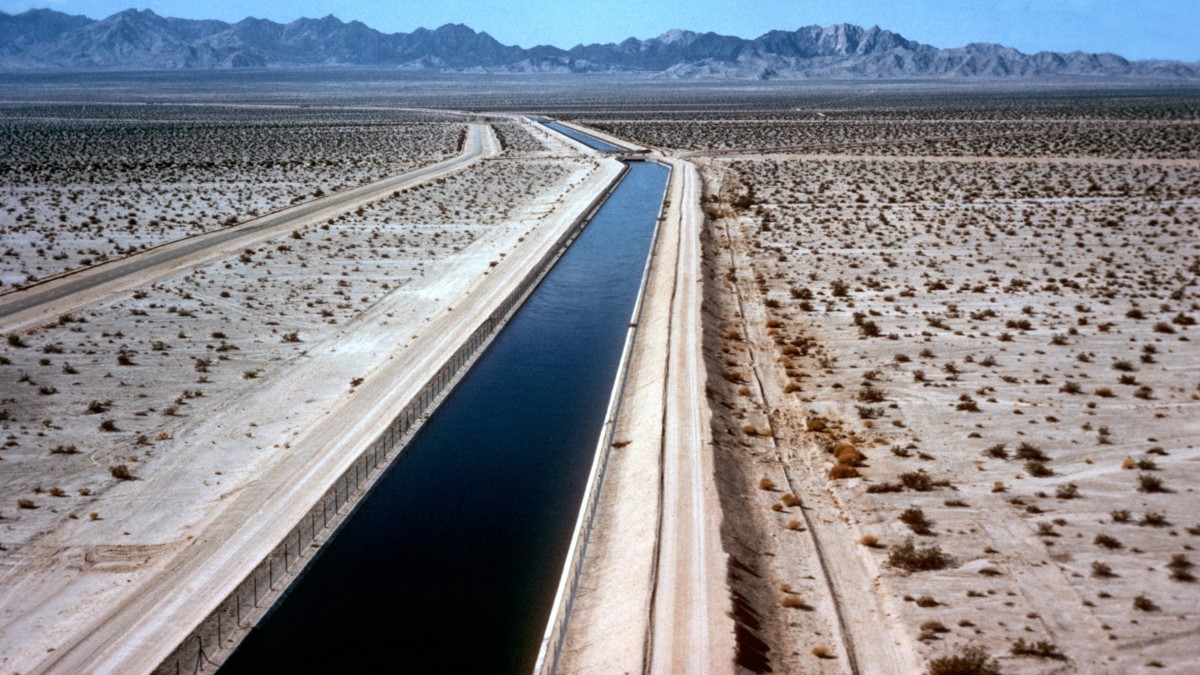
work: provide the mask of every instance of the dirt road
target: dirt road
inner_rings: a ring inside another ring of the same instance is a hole
[[[702,298],[700,236],[704,218],[700,208],[700,178],[694,166],[681,160],[673,162],[682,178],[682,192],[678,202],[681,221],[680,253],[672,308],[663,441],[663,489],[649,671],[656,673],[716,673],[733,671],[733,625],[728,616],[729,598],[725,583],[726,560],[719,534],[721,516],[714,475],[708,405],[705,397],[706,371],[702,352],[701,307]]]
[[[236,226],[168,243],[140,253],[82,270],[0,297],[0,318],[4,331],[20,330],[63,314],[69,313],[130,289],[227,255],[236,250],[279,235],[317,221],[335,217],[392,193],[440,178],[469,166],[481,158],[496,156],[502,150],[489,124],[471,124],[462,152],[456,157],[379,181],[300,204],[251,220]]]

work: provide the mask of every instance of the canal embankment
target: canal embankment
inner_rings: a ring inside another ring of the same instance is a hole
[[[658,236],[647,275],[645,293],[612,436],[597,452],[606,456],[603,481],[595,481],[588,503],[590,529],[581,534],[555,614],[550,621],[536,673],[679,672],[727,672],[733,668],[734,639],[728,592],[725,583],[726,557],[719,538],[720,512],[714,476],[701,335],[702,270],[699,243],[704,218],[699,206],[700,179],[694,165],[666,158],[673,170]]]

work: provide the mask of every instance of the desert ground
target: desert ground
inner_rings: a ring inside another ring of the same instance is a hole
[[[230,587],[274,545],[396,405],[412,394],[562,231],[619,175],[620,165],[520,117],[544,114],[641,148],[673,170],[614,431],[574,594],[557,671],[909,673],[1194,672],[1200,665],[1196,647],[1200,372],[1195,323],[1200,316],[1200,91],[1128,84],[1057,86],[663,82],[462,77],[435,84],[386,74],[364,86],[257,81],[142,85],[100,77],[86,85],[0,81],[0,305],[53,283],[88,275],[189,237],[251,225],[260,217],[435,164],[437,172],[324,213],[295,217],[252,244],[219,246],[47,319],[0,320],[0,665],[15,673],[161,661],[130,652],[205,614],[168,588]]]
[[[463,128],[461,122],[434,114],[282,108],[243,108],[190,106],[26,104],[4,106],[0,153],[4,157],[0,219],[4,244],[0,265],[1,290],[18,287],[184,237],[213,230],[317,196],[341,190],[442,159],[456,152]]]
[[[704,177],[705,333],[715,458],[740,669],[756,672],[950,672],[964,664],[1013,672],[1192,672],[1197,666],[1195,622],[1200,590],[1194,582],[1200,381],[1200,350],[1194,347],[1200,183],[1196,97],[1160,95],[1134,96],[853,98],[707,118],[690,112],[576,114],[575,121],[696,161]]]
[[[375,196],[328,218],[297,217],[286,230],[251,246],[187,257],[129,291],[111,294],[54,320],[5,331],[2,407],[5,442],[0,461],[3,573],[3,665],[13,671],[73,668],[110,623],[128,651],[145,616],[120,621],[123,608],[156,596],[181,571],[200,568],[221,576],[221,566],[189,564],[191,553],[226,548],[242,534],[215,532],[243,521],[247,496],[260,492],[275,510],[281,467],[316,462],[304,480],[336,470],[325,427],[345,437],[356,418],[390,420],[380,407],[398,390],[419,388],[477,314],[484,317],[598,192],[614,180],[620,164],[600,160],[517,118],[502,117],[478,126],[484,155],[402,189]],[[262,181],[247,197],[280,200],[312,198],[314,189],[340,191],[452,155],[467,132],[466,118],[406,115],[404,124],[380,125],[394,142],[361,155],[356,145],[317,134],[330,121],[295,121],[300,137],[329,153],[329,165],[278,185],[236,162],[209,167],[181,183],[179,170],[139,166],[138,190],[167,199],[129,200],[130,217],[144,221],[171,198],[195,204],[236,194],[238,181]],[[58,172],[26,169],[11,188],[12,230],[40,242],[46,214],[21,208],[23,197],[70,193]],[[193,235],[193,224],[173,221],[154,229],[113,230],[101,221],[109,255],[132,259],[142,247]],[[212,132],[232,147],[242,140],[242,125],[271,128],[280,111],[238,108],[240,123]],[[82,196],[68,219],[104,209],[110,186]],[[91,245],[89,228],[70,228],[55,238],[61,251]],[[218,212],[254,216],[258,202],[221,202]],[[272,147],[275,138],[251,136],[245,147]],[[325,489],[315,484],[299,496],[317,498]],[[63,158],[69,172],[91,164]],[[222,109],[188,110],[221,119]],[[145,630],[153,632],[172,622],[158,619]],[[143,119],[122,121],[138,131]],[[177,128],[169,111],[163,127]],[[287,522],[287,509],[270,521]],[[35,259],[28,251],[13,260]]]

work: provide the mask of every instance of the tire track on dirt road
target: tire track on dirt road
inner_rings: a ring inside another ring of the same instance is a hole
[[[663,504],[653,616],[649,673],[713,673],[733,671],[734,633],[725,581],[726,557],[720,542],[720,512],[714,473],[709,410],[705,393],[706,371],[702,351],[700,230],[704,221],[700,203],[698,172],[691,163],[673,162],[684,181],[678,275],[672,313],[669,362],[666,387],[666,416],[663,440]]]

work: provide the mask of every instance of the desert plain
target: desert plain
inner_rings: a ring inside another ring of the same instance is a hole
[[[658,387],[657,418],[642,423],[633,404],[613,446],[577,605],[568,618],[560,672],[606,672],[613,664],[676,673],[693,646],[709,672],[1193,672],[1197,667],[1200,428],[1200,352],[1194,344],[1200,310],[1200,90],[1145,86],[760,83],[752,87],[636,81],[534,88],[512,79],[500,95],[474,92],[468,79],[424,91],[350,98],[337,87],[316,107],[279,94],[217,102],[147,92],[144,100],[71,102],[76,91],[1,86],[0,307],[47,284],[397,175],[478,153],[410,184],[298,218],[248,244],[238,239],[63,312],[0,319],[0,517],[0,666],[19,672],[50,668],[116,605],[150,588],[191,550],[216,544],[203,535],[232,498],[257,490],[294,457],[321,457],[333,426],[350,426],[389,385],[373,377],[434,342],[462,303],[520,273],[536,251],[618,176],[619,164],[530,122],[525,115],[548,115],[645,148],[675,170],[664,222],[676,224],[650,264],[649,308],[634,356],[629,401]],[[663,597],[664,564],[682,568],[699,558],[718,592]],[[660,623],[666,608],[710,617],[708,650]],[[678,467],[703,470],[692,491],[672,487]],[[668,545],[691,519],[697,541]],[[681,432],[675,418],[706,426]]]

